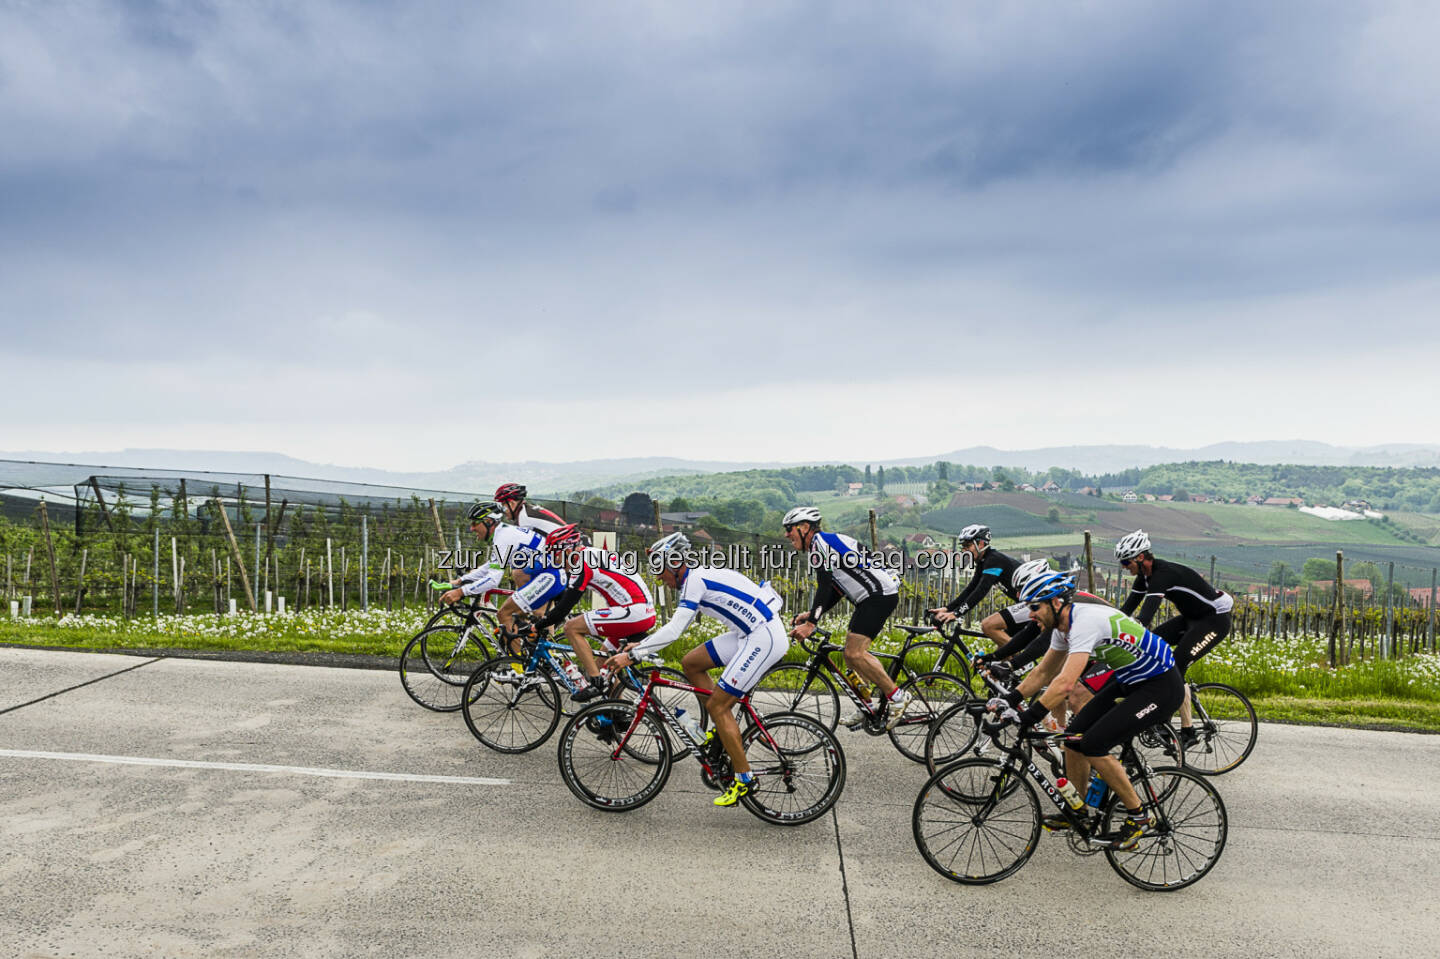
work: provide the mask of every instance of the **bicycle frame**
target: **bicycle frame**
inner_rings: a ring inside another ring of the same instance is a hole
[[[617,759],[648,711],[654,709],[667,726],[679,737],[679,741],[685,744],[687,752],[695,757],[706,774],[715,775],[714,764],[709,761],[702,741],[694,739],[672,710],[651,693],[657,687],[675,689],[707,697],[712,694],[712,690],[665,678],[658,670],[652,669],[639,700],[635,705],[635,715],[612,752],[612,759]],[[780,751],[751,702],[748,694],[738,700],[751,724],[761,732],[770,748],[779,756]]]

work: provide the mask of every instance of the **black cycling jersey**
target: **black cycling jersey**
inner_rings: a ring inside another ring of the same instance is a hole
[[[1149,626],[1163,599],[1169,599],[1181,616],[1192,621],[1231,611],[1233,601],[1229,594],[1214,588],[1194,569],[1158,558],[1153,560],[1150,575],[1136,575],[1130,594],[1120,608],[1123,613],[1130,614],[1139,606],[1141,610],[1134,618],[1143,625]]]
[[[947,604],[946,608],[958,616],[962,617],[981,602],[992,587],[998,585],[1013,602],[1017,597],[1012,581],[1013,574],[1021,562],[988,547],[976,563],[975,573],[961,594]]]

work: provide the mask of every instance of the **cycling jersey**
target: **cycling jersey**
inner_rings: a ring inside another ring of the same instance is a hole
[[[1155,677],[1175,667],[1175,661],[1171,649],[1163,640],[1123,613],[1105,605],[1086,605],[1076,604],[1069,607],[1070,631],[1052,630],[1050,649],[1070,653],[1083,652],[1114,670],[1116,680],[1123,685],[1131,685]]]
[[[872,597],[898,595],[899,581],[893,572],[865,554],[854,538],[841,534],[816,531],[810,543],[810,551],[816,557],[813,561],[817,576],[817,587],[810,608],[816,620],[838,602],[842,595],[857,605]]]
[[[1020,562],[996,550],[987,547],[976,562],[976,569],[966,588],[945,607],[958,617],[962,617],[979,604],[993,587],[998,585],[1013,602],[1018,598],[1012,579],[1014,573]]]
[[[667,624],[641,643],[633,652],[638,657],[663,648],[679,637],[699,614],[716,619],[738,633],[747,634],[774,620],[783,603],[776,591],[767,585],[759,585],[740,572],[725,568],[701,566],[688,570],[679,597],[675,614]]]
[[[1181,564],[1154,558],[1150,574],[1137,574],[1130,594],[1119,609],[1128,615],[1141,607],[1135,618],[1143,625],[1149,626],[1163,599],[1169,599],[1181,616],[1192,621],[1229,612],[1233,606],[1233,599],[1229,594],[1214,588],[1196,571]]]
[[[539,532],[543,537],[565,523],[563,518],[544,508],[523,503],[517,512],[516,525]]]
[[[463,595],[478,595],[498,587],[506,570],[527,570],[539,565],[542,570],[550,568],[544,563],[544,536],[533,530],[505,523],[498,523],[492,535],[490,552],[485,565],[470,571],[460,577]]]
[[[575,568],[562,570],[567,588],[582,593],[587,588],[595,590],[612,606],[626,606],[638,604],[653,604],[653,597],[648,587],[640,577],[638,571],[625,571],[615,554],[592,547],[585,547],[581,554],[581,560]]]

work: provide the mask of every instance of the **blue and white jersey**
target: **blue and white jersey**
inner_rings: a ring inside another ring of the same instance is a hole
[[[1175,666],[1174,654],[1168,644],[1127,615],[1107,605],[1091,604],[1075,604],[1070,606],[1070,629],[1068,633],[1052,630],[1050,649],[1074,653],[1088,653],[1094,661],[1104,664],[1114,671],[1115,679],[1123,685],[1130,685],[1161,675]]]
[[[699,614],[718,620],[740,635],[747,635],[775,621],[784,601],[772,587],[758,584],[743,574],[731,569],[714,567],[698,567],[689,570],[681,590],[675,614],[666,625],[641,642],[632,652],[637,657],[662,649],[679,637]]]
[[[533,530],[500,522],[496,527],[492,537],[490,552],[486,564],[461,576],[461,587],[465,595],[477,595],[498,587],[507,570],[523,570],[538,563],[550,570],[549,564],[545,562],[544,535]]]
[[[838,533],[817,531],[811,540],[812,566],[818,572],[828,572],[844,596],[856,605],[875,596],[898,594],[899,581],[894,572],[866,556],[854,538]]]

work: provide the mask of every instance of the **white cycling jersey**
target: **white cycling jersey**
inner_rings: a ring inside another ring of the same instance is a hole
[[[500,522],[492,535],[490,552],[486,564],[468,572],[461,577],[461,589],[465,595],[479,595],[499,586],[506,570],[523,569],[537,560],[544,560],[544,536],[534,530]]]
[[[523,503],[517,513],[516,524],[521,527],[539,532],[543,536],[547,535],[555,529],[564,524],[564,520],[552,512],[541,507],[536,507],[533,511]]]
[[[653,605],[653,596],[637,570],[627,570],[620,562],[616,554],[591,547],[585,547],[582,554],[582,562],[575,567],[562,571],[566,587],[578,590],[593,589],[603,597],[611,606],[627,606],[639,604]]]
[[[662,649],[677,639],[700,613],[719,620],[737,634],[747,635],[774,621],[784,602],[777,592],[767,585],[757,584],[747,576],[732,569],[715,567],[698,567],[689,570],[681,590],[675,614],[668,623],[639,644],[631,653],[637,658]]]
[[[836,586],[854,605],[878,595],[894,595],[898,593],[899,581],[895,573],[878,562],[866,556],[855,539],[847,535],[829,532],[817,531],[812,538],[810,549],[816,556],[816,570],[830,573]]]

